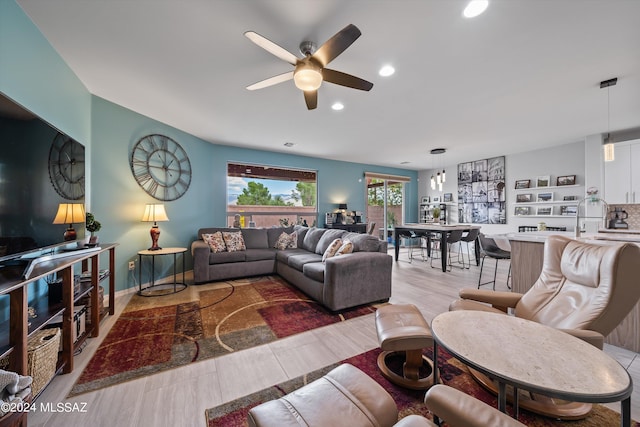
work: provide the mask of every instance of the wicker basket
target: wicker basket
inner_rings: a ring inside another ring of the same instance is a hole
[[[61,337],[61,332],[59,328],[53,328],[51,329],[43,329],[33,334],[28,341],[28,375],[33,378],[32,386],[32,392],[35,397],[48,383],[52,379],[56,372],[59,344]]]

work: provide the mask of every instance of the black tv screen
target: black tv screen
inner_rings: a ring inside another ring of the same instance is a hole
[[[84,203],[84,146],[58,130],[0,93],[0,259],[6,259],[16,254],[64,242],[63,235],[68,225],[52,223],[60,203]],[[84,224],[73,224],[79,240],[84,236]],[[73,156],[73,170],[68,166]]]

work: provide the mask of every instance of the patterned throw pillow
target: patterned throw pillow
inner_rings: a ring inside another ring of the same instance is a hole
[[[325,251],[322,258],[322,262],[324,262],[329,258],[333,257],[341,246],[342,246],[342,240],[339,238],[335,238],[330,244]]]
[[[277,241],[274,247],[280,250],[283,250],[289,248],[297,248],[297,233],[293,231],[290,235],[285,232],[282,232]]]
[[[238,232],[222,232],[222,233],[228,252],[242,251],[246,250],[246,248],[242,234],[239,230]]]
[[[335,256],[338,256],[344,254],[348,254],[353,252],[354,245],[353,244],[350,240],[345,239],[342,243],[341,247],[339,248],[335,254]]]
[[[212,234],[202,234],[203,240],[208,244],[210,248],[213,253],[217,253],[226,251],[226,246],[221,232],[219,231]]]

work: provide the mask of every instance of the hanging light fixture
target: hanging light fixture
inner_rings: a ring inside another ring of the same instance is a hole
[[[604,161],[615,161],[615,156],[613,140],[610,133],[610,87],[616,85],[617,81],[617,78],[614,78],[600,82],[600,88],[607,88],[607,135],[605,140],[604,149]]]
[[[438,191],[443,192],[443,184],[446,180],[446,173],[444,167],[441,174],[440,170],[441,162],[438,162],[438,169],[435,181],[432,174],[432,181],[431,185],[433,190],[438,184]],[[434,155],[438,155],[446,153],[446,149],[442,148],[431,149],[430,154]]]

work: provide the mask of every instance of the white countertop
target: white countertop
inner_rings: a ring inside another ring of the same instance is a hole
[[[579,240],[586,241],[608,241],[629,242],[640,243],[640,233],[624,233],[618,232],[612,233],[608,231],[607,232],[589,233],[581,233]],[[509,233],[503,236],[507,239],[512,241],[533,242],[537,242],[544,243],[549,235],[560,235],[575,239],[575,232],[536,231],[537,232]]]

